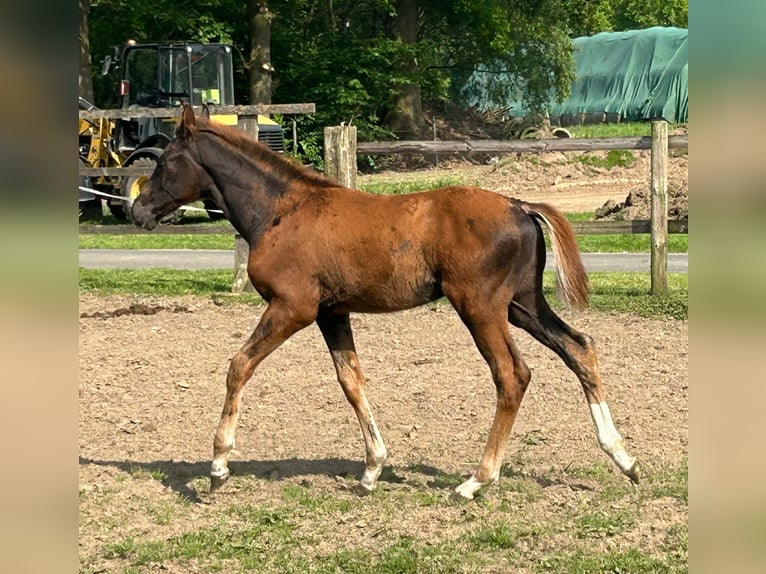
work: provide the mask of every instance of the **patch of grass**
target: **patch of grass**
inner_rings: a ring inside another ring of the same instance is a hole
[[[379,574],[432,574],[473,571],[471,567],[472,557],[461,555],[452,544],[446,543],[430,545],[420,544],[410,537],[404,537],[385,548],[378,556],[359,550],[342,550],[318,559],[319,564],[310,571],[323,573],[366,574],[372,572]]]
[[[147,509],[148,514],[153,518],[156,523],[162,525],[169,524],[176,511],[176,509],[174,505],[167,503],[158,503],[158,504],[151,506]]]
[[[95,291],[105,293],[138,293],[162,295],[208,295],[212,293],[230,293],[234,274],[233,270],[188,270],[154,269],[119,270],[88,269],[80,268],[79,286],[82,291]]]
[[[79,239],[79,249],[211,249],[234,250],[234,234],[152,234],[120,235],[98,234],[80,234]]]
[[[570,126],[566,128],[570,133],[572,137],[581,138],[615,137],[647,136],[651,135],[651,122],[626,122],[624,123],[606,123]]]
[[[588,574],[621,573],[639,574],[644,573],[660,574],[676,572],[662,560],[655,559],[634,548],[623,552],[587,553],[581,550],[565,553],[552,554],[539,559],[535,565],[535,569],[539,572],[546,572]]]
[[[164,234],[155,235],[79,235],[79,249],[130,249],[134,250],[145,249],[209,249],[234,250],[234,236],[227,234],[178,235]],[[649,234],[633,234],[611,235],[577,235],[577,242],[581,252],[588,253],[649,253],[651,239]],[[668,253],[688,253],[688,234],[669,234],[668,239]],[[589,221],[593,219],[592,214],[570,214],[566,216],[571,222]],[[546,233],[546,244],[550,250],[549,240]]]
[[[663,542],[663,548],[667,553],[669,559],[669,563],[677,565],[681,569],[687,568],[688,562],[688,524],[679,524],[671,527],[668,531]]]
[[[433,178],[421,176],[417,178],[409,178],[405,177],[401,174],[397,174],[395,178],[387,178],[383,176],[372,176],[365,181],[361,182],[359,186],[360,189],[367,192],[380,195],[397,195],[417,192],[451,186],[464,185],[465,181],[460,176],[441,176]]]
[[[151,480],[164,481],[167,477],[167,473],[160,469],[147,469],[137,466],[130,466],[130,473],[134,478],[153,479]]]
[[[688,465],[685,461],[682,466],[678,467],[665,469],[660,472],[649,475],[647,479],[651,492],[652,498],[668,497],[672,497],[685,504],[688,504]]]
[[[620,533],[628,529],[634,525],[636,521],[635,513],[622,509],[610,510],[606,510],[602,508],[589,513],[578,516],[574,522],[576,537],[588,539],[595,537],[610,537]]]
[[[439,492],[432,490],[426,491],[417,491],[412,494],[413,499],[419,506],[428,507],[440,505],[444,502],[443,496]]]
[[[668,293],[663,296],[651,296],[650,291],[650,274],[645,272],[595,272],[589,274],[591,289],[590,305],[592,309],[608,312],[615,311],[635,314],[644,317],[666,317],[680,319],[688,319],[688,273],[668,273]],[[553,272],[544,272],[544,290],[546,298],[554,308],[562,308],[555,294],[555,277]]]
[[[514,493],[518,495],[525,504],[542,498],[544,494],[542,486],[532,479],[513,477],[514,476],[505,477],[501,471],[501,479],[496,487],[503,493]]]
[[[463,572],[468,560],[455,551],[452,544],[446,543],[431,545],[420,544],[408,537],[404,537],[385,549],[377,563],[373,562],[370,569],[361,570],[364,572],[374,572],[382,574],[426,574],[430,573],[437,574],[445,572]]]
[[[500,520],[492,523],[483,525],[476,529],[470,537],[469,541],[475,551],[480,551],[487,548],[496,549],[509,549],[515,547],[518,537],[518,532],[508,522]]]
[[[243,570],[257,569],[264,564],[271,564],[284,559],[284,551],[295,544],[292,538],[292,527],[279,512],[268,511],[254,512],[248,514],[247,525],[224,523],[190,532],[165,540],[140,542],[131,537],[106,546],[103,553],[105,559],[121,558],[134,567],[174,560],[195,560],[220,566],[224,561],[235,560]]]
[[[570,466],[565,469],[566,474],[571,477],[581,479],[591,479],[600,482],[608,481],[614,474],[611,464],[604,461],[599,461],[587,466]]]
[[[630,150],[609,150],[605,156],[599,155],[594,155],[587,153],[576,157],[576,160],[585,165],[601,168],[610,169],[617,167],[632,167],[635,163],[637,158]]]
[[[294,485],[288,484],[282,490],[282,496],[286,501],[294,503],[303,508],[315,512],[346,512],[350,510],[352,506],[352,502],[346,499],[340,498],[336,496],[326,495],[322,495],[312,492],[311,489],[300,485]]]
[[[594,218],[594,212],[579,212],[575,213],[568,213],[564,214],[568,221],[573,222],[592,221]]]
[[[576,239],[580,251],[584,253],[649,253],[651,249],[651,236],[647,234],[606,234],[604,235],[577,235]],[[669,253],[688,253],[688,234],[669,234],[667,240],[667,248]]]

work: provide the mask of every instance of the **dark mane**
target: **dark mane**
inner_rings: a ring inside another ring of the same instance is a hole
[[[290,179],[299,179],[309,184],[325,187],[338,187],[338,183],[306,167],[298,165],[289,159],[271,150],[265,145],[257,141],[242,130],[200,117],[197,120],[198,130],[215,134],[222,139],[256,161],[268,163],[274,172]]]

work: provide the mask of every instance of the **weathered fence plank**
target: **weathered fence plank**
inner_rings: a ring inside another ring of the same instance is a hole
[[[324,128],[324,148],[325,174],[342,185],[351,188],[356,188],[357,162],[357,131],[356,126],[335,126]]]
[[[630,150],[651,150],[652,137],[631,137],[583,138],[560,138],[533,140],[476,140],[454,141],[432,141],[428,140],[383,142],[357,142],[357,154],[415,154],[489,152],[521,153],[563,151]],[[668,148],[688,148],[688,135],[679,135],[668,138]]]
[[[667,189],[668,181],[667,169],[668,165],[668,144],[667,121],[653,121],[652,126],[651,183],[651,248],[650,252],[651,290],[652,295],[660,295],[667,292],[667,235],[668,219],[667,215],[668,199]]]
[[[247,271],[247,266],[249,255],[249,247],[246,241],[238,234],[235,235],[235,276],[233,281],[231,290],[233,293],[248,292],[256,292],[249,278]]]
[[[150,232],[131,225],[99,225],[83,224],[79,226],[79,234],[106,234],[117,235],[140,234],[190,234],[194,235],[207,234],[233,234],[237,233],[229,223],[212,225],[204,224],[163,225]],[[631,220],[629,221],[586,221],[571,223],[576,235],[632,234],[651,234],[651,220]],[[688,220],[668,220],[668,234],[688,234]]]
[[[314,103],[300,103],[296,104],[271,104],[249,105],[215,106],[210,106],[211,114],[234,114],[238,116],[251,116],[275,114],[298,114],[315,113],[316,108]],[[155,108],[139,107],[127,109],[105,109],[79,110],[79,118],[88,120],[105,119],[116,119],[180,117],[182,110],[181,106],[172,108]],[[202,106],[194,106],[195,111],[199,112]]]

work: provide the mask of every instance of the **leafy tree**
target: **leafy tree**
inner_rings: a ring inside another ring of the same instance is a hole
[[[79,96],[84,98],[92,102],[94,98],[90,45],[90,38],[88,20],[88,13],[90,6],[90,0],[79,0],[79,73],[78,86]]]
[[[246,0],[208,0],[202,4],[172,0],[80,0],[93,3],[88,12],[92,55],[94,64],[131,37],[137,41],[178,40],[221,41],[234,43],[242,57],[235,59],[235,97],[238,102],[316,102],[317,114],[299,117],[302,151],[311,161],[319,161],[323,126],[354,122],[363,140],[390,137],[395,130],[405,136],[417,135],[422,126],[421,101],[458,101],[461,87],[479,64],[504,75],[492,87],[499,102],[509,94],[521,97],[526,108],[541,112],[549,101],[567,98],[574,75],[571,38],[600,32],[663,25],[687,26],[689,0],[450,0]],[[94,78],[96,104],[109,107],[116,82]]]
[[[271,55],[271,23],[273,16],[266,0],[248,0],[248,17],[250,24],[250,51],[247,66],[249,70],[249,103],[254,104],[266,104],[271,103],[272,93],[272,85],[271,76],[272,72]]]
[[[89,21],[92,57],[97,63],[113,53],[113,47],[123,45],[130,39],[140,42],[181,40],[233,42],[236,33],[244,29],[245,9],[242,3],[234,0],[208,0],[204,3],[179,2],[171,0],[92,0],[89,15]],[[113,78],[103,78],[99,75],[94,78],[95,98],[97,105],[108,107],[115,105],[115,83]]]
[[[688,0],[615,0],[614,31],[637,29],[643,29],[656,26],[672,26],[684,28],[688,28]]]

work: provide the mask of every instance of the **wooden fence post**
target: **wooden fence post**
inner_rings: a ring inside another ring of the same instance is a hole
[[[652,121],[651,172],[651,255],[650,259],[651,275],[651,295],[660,295],[667,292],[667,247],[668,213],[667,173],[668,159],[668,138],[667,121]]]
[[[356,126],[334,126],[324,128],[324,150],[325,174],[345,187],[356,188],[357,165],[357,131]]]
[[[246,117],[240,116],[237,120],[237,127],[249,135],[258,142],[258,134],[259,130],[257,121],[257,117]]]
[[[249,251],[249,247],[246,241],[237,233],[235,236],[235,274],[231,290],[233,293],[250,292],[256,292],[249,278],[247,272],[247,267]]]
[[[255,290],[250,281],[247,272],[247,266],[249,250],[248,244],[239,234],[235,234],[235,254],[234,277],[231,290],[233,293],[254,292]],[[237,122],[237,127],[258,141],[258,126],[256,117],[245,117],[239,116]]]

